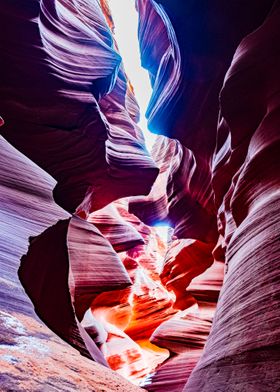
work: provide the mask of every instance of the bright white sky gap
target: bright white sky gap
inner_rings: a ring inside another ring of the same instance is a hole
[[[145,113],[152,93],[149,76],[147,71],[141,67],[138,37],[138,14],[135,8],[135,0],[108,0],[115,27],[114,35],[124,64],[125,71],[133,86],[136,98],[140,108],[140,120],[139,125],[143,132],[147,149],[150,152],[156,138],[156,135],[152,134],[147,128],[147,121],[145,117]],[[167,226],[157,226],[156,229],[159,235],[165,243],[167,242],[168,228]]]
[[[115,38],[117,42],[119,50],[123,60],[125,70],[134,88],[136,98],[140,108],[140,120],[139,125],[143,132],[147,148],[150,151],[157,135],[152,134],[147,128],[147,121],[145,117],[145,112],[152,93],[148,72],[141,67],[137,28],[138,30],[138,14],[135,8],[135,0],[108,0],[109,5],[115,25]]]

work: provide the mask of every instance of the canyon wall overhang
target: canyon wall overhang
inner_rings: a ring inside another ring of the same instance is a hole
[[[154,91],[147,114],[151,130],[175,140],[159,138],[152,154],[160,169],[160,173],[148,197],[133,198],[129,209],[148,223],[169,222],[174,228],[175,238],[166,259],[162,277],[165,284],[174,290],[178,298],[192,278],[194,256],[186,264],[187,249],[179,243],[188,238],[190,246],[199,241],[208,244],[215,260],[226,260],[226,274],[211,332],[203,354],[184,389],[188,391],[247,390],[254,384],[254,389],[273,391],[279,389],[280,381],[276,370],[279,366],[279,299],[277,293],[279,289],[279,227],[279,71],[279,2],[258,1],[254,3],[214,2],[143,1],[139,0],[140,19],[139,35],[143,66],[150,71]],[[170,368],[166,363],[162,368],[162,377],[169,379],[174,388],[179,391],[182,383],[179,359]],[[180,376],[176,385],[167,375],[177,370]],[[155,377],[156,390],[165,390],[164,385]],[[207,257],[200,255],[207,268]],[[208,214],[213,220],[204,219]],[[215,230],[219,239],[212,235]],[[199,207],[204,213],[197,213]]]
[[[88,0],[25,1],[12,0],[0,6],[0,32],[1,58],[0,70],[1,150],[1,269],[1,327],[5,350],[0,358],[6,369],[5,388],[14,388],[23,372],[11,369],[16,362],[27,364],[30,359],[23,349],[27,344],[32,347],[34,367],[39,366],[41,355],[46,352],[51,363],[58,362],[70,379],[69,390],[75,390],[77,380],[71,367],[76,360],[81,369],[84,390],[99,388],[105,381],[98,365],[88,366],[88,358],[102,364],[111,389],[124,391],[140,390],[105,368],[109,363],[113,369],[120,369],[125,355],[127,367],[141,378],[147,370],[133,365],[143,364],[140,343],[149,341],[170,354],[143,382],[145,389],[153,391],[201,392],[263,390],[273,392],[280,389],[279,209],[280,201],[279,183],[280,31],[280,2],[271,0],[214,2],[163,0],[136,0],[139,17],[139,41],[143,65],[149,72],[153,91],[147,113],[150,130],[159,135],[150,156],[145,147],[143,135],[138,125],[139,109],[126,75],[112,34],[113,22],[106,1]],[[152,226],[160,223],[172,226],[167,249],[159,241]],[[35,389],[51,381],[48,367],[43,366],[42,374],[29,387]],[[158,253],[164,253],[162,270],[158,271],[156,257],[148,250],[152,243]],[[49,331],[35,316],[32,303],[37,314],[56,335]],[[65,381],[58,371],[58,387],[65,388]],[[83,355],[82,359],[57,336],[71,345]],[[28,388],[28,379],[21,379],[20,388]],[[125,341],[124,356],[116,351]],[[90,369],[96,369],[97,377],[89,376]],[[110,345],[115,338],[116,346]]]

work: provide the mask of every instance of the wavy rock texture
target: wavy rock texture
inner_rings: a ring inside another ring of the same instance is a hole
[[[204,272],[208,268],[210,267],[213,262],[213,258],[211,252],[213,247],[199,241],[193,240],[177,240],[172,242],[167,252],[165,257],[163,269],[161,273],[161,279],[163,283],[168,289],[173,291],[176,296],[176,301],[174,306],[179,309],[185,309],[193,304],[193,299],[191,295],[185,291],[186,289],[194,278]]]
[[[158,142],[153,152],[154,159],[160,168],[161,175],[148,198],[157,201],[154,207],[150,207],[152,217],[148,218],[150,223],[165,219],[175,228],[175,235],[181,238],[197,239],[208,243],[217,241],[216,219],[217,213],[211,183],[212,176],[211,165],[215,146],[219,104],[218,98],[225,74],[230,64],[234,52],[242,37],[257,27],[263,21],[273,2],[257,1],[253,14],[249,3],[242,6],[233,1],[226,5],[218,0],[210,5],[191,2],[140,0],[136,3],[140,12],[139,29],[139,39],[143,66],[147,68],[153,82],[153,93],[147,113],[151,131],[177,139],[177,141],[161,139],[161,147]],[[140,200],[139,206],[132,201],[131,210],[146,221],[146,216]],[[163,65],[168,58],[168,68]],[[174,54],[178,49],[180,53],[179,57]],[[160,41],[160,46],[154,43]],[[175,89],[177,93],[171,93]]]
[[[271,0],[212,2],[165,0],[136,0],[139,17],[139,40],[143,65],[149,72],[153,90],[147,113],[150,130],[159,135],[150,157],[145,148],[143,136],[138,125],[139,109],[123,67],[112,33],[114,25],[106,0],[9,1],[0,6],[0,44],[2,56],[0,78],[1,128],[6,139],[1,139],[1,236],[0,364],[4,371],[0,377],[4,390],[66,390],[127,391],[140,390],[107,368],[87,359],[92,359],[143,385],[149,391],[203,392],[230,391],[276,391],[280,390],[279,205],[279,130],[280,2]],[[160,222],[170,225],[168,244],[162,243],[152,226]],[[37,314],[53,332],[76,349],[65,344],[36,318],[29,297]]]
[[[160,136],[157,140],[152,151],[152,155],[156,163],[160,169],[160,173],[154,184],[148,197],[142,197],[133,198],[130,204],[130,211],[136,214],[142,220],[146,223],[151,225],[161,221],[165,222],[174,228],[174,235],[178,238],[193,238],[205,242],[214,244],[217,238],[216,218],[212,191],[210,181],[209,167],[200,157],[196,158],[194,154],[188,149],[183,146],[179,141]]]
[[[140,385],[149,391],[182,391],[187,380],[201,355],[204,342],[208,336],[211,323],[208,319],[205,329],[204,320],[199,316],[197,320],[197,325],[191,326],[191,315],[189,321],[185,322],[184,317],[173,318],[170,322],[163,324],[160,330],[156,330],[151,339],[153,343],[162,347],[168,347],[172,355],[155,369]],[[197,346],[202,346],[199,348],[196,347],[196,337],[198,342]],[[177,328],[171,331],[169,328]],[[174,352],[179,351],[175,355]]]
[[[234,51],[243,37],[261,24],[274,2],[259,0],[254,3],[254,10],[249,2],[243,4],[232,1],[226,4],[219,0],[212,1],[211,8],[208,3],[186,2],[167,0],[138,0],[137,5],[140,12],[139,33],[140,46],[143,66],[150,72],[153,83],[153,95],[147,113],[152,131],[177,139],[197,156],[201,155],[206,160],[215,148],[215,138],[219,105],[217,98],[223,83],[224,76],[230,64]],[[179,51],[179,55],[174,54]]]
[[[280,364],[280,336],[279,321],[280,317],[279,278],[279,155],[280,148],[279,131],[280,80],[278,74],[280,55],[278,42],[279,32],[280,10],[278,5],[260,28],[245,38],[238,47],[231,66],[226,76],[221,95],[221,115],[218,131],[218,144],[213,164],[215,193],[221,204],[219,211],[221,227],[227,242],[226,261],[228,270],[220,298],[212,330],[206,345],[205,352],[186,386],[185,391],[215,391],[226,387],[231,391],[250,390],[275,391],[280,388],[279,368]],[[244,92],[240,97],[240,91]]]
[[[121,215],[117,208],[117,206],[113,204],[109,205],[102,209],[90,214],[87,220],[95,225],[100,231],[109,241],[116,251],[117,252],[123,252],[128,250],[140,244],[144,244],[144,240],[140,234],[133,225],[129,224]]]
[[[57,183],[41,171],[43,179],[47,178],[46,185],[41,187],[30,183],[30,189],[15,178],[8,179],[7,183],[15,207],[19,206],[12,219],[19,220],[25,213],[25,203],[32,201],[32,195],[40,195],[34,201],[40,211],[52,206],[43,225],[42,218],[32,211],[24,235],[16,232],[22,242],[22,253],[18,255],[17,263],[29,244],[28,252],[22,259],[19,271],[19,278],[41,319],[58,335],[80,351],[85,356],[106,366],[106,361],[100,347],[99,336],[92,336],[81,324],[85,313],[97,295],[107,290],[122,289],[132,284],[122,263],[109,242],[92,223],[84,220],[92,212],[123,196],[148,193],[158,171],[145,148],[141,131],[134,121],[138,115],[138,108],[129,91],[126,98],[127,82],[120,64],[121,59],[114,47],[112,36],[101,9],[99,2],[47,1],[23,3],[19,0],[1,6],[1,49],[4,54],[1,63],[1,108],[5,122],[2,133],[13,145],[54,177]],[[144,241],[132,227],[132,238],[123,244],[117,239],[110,237],[117,250],[123,250]],[[15,157],[19,172],[24,177],[24,170],[15,150],[10,159]],[[72,216],[56,206],[51,196],[52,189],[55,202],[70,212],[76,212],[80,217]],[[11,275],[9,280],[18,282],[16,276]],[[5,216],[4,225],[9,225],[9,218]],[[5,236],[4,242],[6,249],[9,243]],[[4,163],[6,156],[4,152],[2,156]],[[26,177],[30,176],[27,166]],[[34,230],[33,225],[41,228]]]
[[[30,302],[24,293],[17,278],[20,256],[27,251],[28,237],[30,244],[27,255],[23,257],[19,272],[20,280],[33,303],[37,314],[54,332],[80,351],[83,355],[105,365],[105,357],[112,369],[136,381],[146,375],[148,371],[162,360],[162,352],[167,351],[154,348],[147,348],[147,339],[157,325],[173,313],[172,302],[165,291],[159,287],[160,283],[157,270],[158,255],[147,253],[152,250],[155,254],[154,246],[148,243],[156,240],[154,230],[146,226],[126,211],[125,202],[114,205],[113,209],[122,229],[130,227],[133,234],[137,233],[137,244],[141,237],[141,243],[130,252],[136,259],[129,258],[122,252],[123,264],[108,242],[91,222],[87,222],[75,216],[70,218],[68,213],[55,205],[51,195],[55,181],[2,139],[1,174],[3,217],[3,230],[6,234],[1,245],[3,252],[1,261],[7,278],[1,292],[2,305],[8,321],[3,324],[3,359],[7,373],[3,381],[5,388],[15,387],[17,377],[21,377],[21,365],[30,360],[27,354],[23,355],[21,345],[13,356],[10,352],[7,341],[11,329],[6,326],[10,319],[12,325],[21,324],[22,314],[28,314],[27,327],[18,331],[19,341],[26,339],[25,345],[30,345],[33,338],[38,348],[31,346],[30,350],[41,360],[42,352],[47,356],[48,367],[40,366],[40,377],[37,382],[28,383],[28,378],[23,378],[18,388],[29,388],[34,391],[42,385],[68,391],[72,391],[77,380],[73,375],[78,371],[75,366],[73,371],[68,369],[66,359],[69,354],[69,367],[77,354],[56,338],[54,344],[46,345],[45,339],[50,340],[51,332],[40,324],[36,319]],[[101,375],[98,366],[91,367],[97,370],[92,380],[88,379],[89,364],[80,359],[76,359],[80,365],[81,380],[84,390],[101,390],[106,375],[107,389],[133,390],[133,387],[107,371]],[[130,333],[138,336],[144,349],[132,340],[123,330],[128,326],[132,313],[144,320],[146,311],[145,300],[149,300],[153,308],[151,315],[146,321],[147,327],[145,337],[136,332],[136,321],[131,320]],[[127,319],[125,303],[130,293],[130,289],[122,289],[131,283],[124,269],[123,263],[131,277],[136,281],[133,307],[128,304],[129,315]],[[55,378],[49,377],[48,370],[52,369],[52,361],[61,361],[61,349],[65,355],[63,363],[59,363]],[[97,318],[89,320],[83,317],[85,312],[91,305]],[[7,259],[9,246],[8,238],[16,244],[17,253],[11,246],[11,257]],[[106,306],[106,319],[103,311],[102,323],[98,323],[98,313]],[[19,373],[11,372],[11,365],[19,362]],[[70,379],[68,385],[60,372],[63,368]],[[143,265],[136,277],[132,267]],[[156,299],[155,288],[161,295],[162,301]],[[31,362],[35,369],[39,367],[36,358]],[[157,276],[158,283],[154,282],[148,275]],[[137,304],[141,300],[144,305],[141,310]],[[131,223],[127,223],[122,216],[129,217]],[[114,234],[116,228],[113,224],[110,228]],[[122,242],[116,242],[117,247],[122,247]],[[161,253],[164,254],[164,247],[161,243]],[[54,224],[40,234],[49,224]],[[105,216],[102,209],[99,216]],[[158,321],[152,320],[156,314]],[[42,337],[38,331],[44,331]]]
[[[40,2],[30,1],[26,4],[20,0],[1,5],[1,45],[4,55],[1,64],[1,108],[6,124],[3,128],[3,133],[7,140],[55,178],[58,182],[54,191],[54,200],[71,213],[77,210],[83,216],[121,197],[148,193],[158,171],[145,150],[141,133],[125,108],[126,81],[120,68],[121,58],[114,49],[112,36],[98,1],[75,2],[70,1]],[[126,147],[130,153],[128,166]]]
[[[66,344],[46,327],[36,316],[31,302],[24,292],[17,275],[21,257],[27,250],[29,237],[33,235],[31,242],[35,245],[40,237],[34,238],[48,226],[54,225],[58,219],[63,219],[62,224],[64,229],[64,222],[69,222],[69,214],[56,205],[52,198],[52,190],[56,182],[41,169],[20,153],[1,137],[1,161],[0,202],[1,218],[0,261],[1,267],[0,294],[0,366],[1,370],[0,381],[2,391],[36,391],[41,390],[64,391],[76,391],[78,386],[81,391],[135,391],[140,390],[107,368],[80,356],[78,352]],[[85,356],[89,356],[89,352],[81,338],[86,336],[81,327],[77,331],[77,320],[72,330],[67,330],[67,317],[74,319],[72,305],[65,306],[65,292],[61,293],[63,281],[67,285],[67,274],[58,281],[65,267],[61,259],[54,259],[55,265],[50,265],[50,257],[43,257],[42,248],[39,257],[36,261],[35,269],[36,275],[27,276],[32,282],[31,289],[35,284],[45,290],[41,292],[40,310],[50,311],[50,317],[54,318],[59,313],[53,331],[61,327],[63,333],[67,332],[68,342],[70,337],[75,344],[83,348]],[[95,343],[85,339],[93,353],[104,363],[101,353],[95,347]],[[52,274],[47,274],[51,281],[43,287],[44,278],[51,267]],[[57,244],[57,239],[52,248],[50,241],[45,254],[49,254]],[[47,306],[43,307],[46,294],[51,291]],[[55,250],[56,255],[60,255],[61,244]],[[74,328],[78,335],[73,335]],[[63,338],[67,340],[65,333]],[[61,227],[61,223],[56,224]]]
[[[111,370],[80,356],[77,351],[68,346],[53,334],[33,316],[27,316],[18,311],[12,313],[0,310],[0,317],[1,339],[0,349],[1,385],[1,391],[54,391],[58,392],[63,391],[72,392],[77,391],[77,386],[81,392],[93,391],[100,392],[107,392],[116,391],[121,392],[142,391],[144,390],[133,385]],[[29,304],[31,313],[32,309]]]
[[[162,275],[163,282],[176,293],[177,302],[190,291],[193,297],[198,294],[200,302],[207,298],[205,282],[192,282],[201,289],[202,295],[188,287],[192,279],[211,264],[211,252],[217,261],[214,265],[225,259],[227,271],[212,329],[202,356],[183,391],[207,391],[279,390],[279,377],[276,370],[279,366],[279,299],[277,295],[279,268],[279,239],[278,235],[279,213],[279,162],[277,158],[279,151],[278,109],[279,76],[276,72],[279,60],[278,36],[279,32],[279,1],[258,1],[253,4],[216,1],[210,5],[198,2],[181,2],[165,0],[153,1],[138,0],[137,4],[140,11],[139,34],[143,65],[149,70],[153,84],[153,94],[147,113],[151,130],[178,140],[161,139],[161,148],[154,147],[153,156],[160,169],[160,174],[148,197],[132,199],[129,209],[150,225],[160,221],[170,222],[180,242],[173,241],[167,255]],[[174,360],[174,368],[169,360],[160,367],[148,383],[149,390],[165,390],[160,378],[180,391],[183,384],[179,357]],[[213,279],[210,297],[217,299],[218,287]],[[209,249],[205,254],[190,249],[196,244]],[[174,61],[174,48],[179,48],[180,56]],[[178,384],[174,387],[174,376],[177,370]],[[217,224],[216,238],[212,222],[216,220]],[[231,66],[228,70],[235,51],[241,40]],[[169,67],[163,66],[170,55]],[[185,381],[191,372],[186,370]],[[207,222],[204,218],[207,213],[210,218]]]
[[[151,336],[150,341],[155,345],[169,350],[170,356],[163,363],[156,367],[154,372],[149,375],[141,384],[145,389],[152,391],[166,391],[171,389],[178,392],[182,390],[187,380],[198,361],[202,353],[204,345],[209,334],[215,309],[222,283],[224,265],[220,262],[215,262],[211,267],[201,275],[194,279],[186,290],[184,286],[180,294],[176,293],[177,297],[174,306],[185,310],[179,312],[167,321],[161,323]]]
[[[177,312],[172,308],[173,299],[161,284],[159,276],[160,263],[163,259],[165,248],[160,242],[155,230],[146,226],[135,217],[127,212],[124,202],[114,204],[121,215],[126,216],[142,238],[143,244],[134,247],[128,251],[119,254],[134,286],[119,291],[103,293],[96,297],[91,306],[91,311],[88,315],[87,320],[83,320],[82,324],[87,323],[86,330],[92,329],[92,333],[96,336],[102,351],[112,369],[138,383],[161,362],[168,357],[168,351],[155,346],[149,342],[149,338],[159,325],[173,316]],[[100,331],[99,323],[103,326],[104,330]]]

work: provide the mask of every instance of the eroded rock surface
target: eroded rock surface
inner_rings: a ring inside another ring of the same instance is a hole
[[[183,391],[235,391],[260,390],[277,391],[280,386],[279,375],[276,370],[279,366],[279,299],[277,293],[279,289],[279,228],[279,121],[278,114],[280,82],[278,73],[279,53],[279,2],[259,1],[253,4],[232,2],[225,4],[219,1],[210,4],[193,2],[150,1],[138,0],[138,7],[142,12],[139,32],[144,66],[149,70],[153,84],[153,94],[147,113],[152,131],[178,140],[161,140],[162,148],[155,147],[152,153],[160,168],[160,174],[148,197],[133,199],[130,209],[144,220],[171,222],[176,237],[170,248],[162,275],[163,282],[174,291],[178,300],[182,295],[186,305],[190,298],[187,293],[201,296],[190,288],[193,277],[203,272],[199,267],[211,265],[211,252],[217,268],[225,259],[226,273],[212,329],[202,356],[191,374]],[[162,379],[182,391],[181,374],[178,357],[171,372],[170,361],[166,362],[149,382],[148,388],[152,390],[165,390],[159,374],[162,370]],[[188,260],[188,240],[191,245],[201,242],[210,251],[195,262],[195,255]],[[176,250],[178,240],[185,241],[186,247]],[[216,296],[214,279],[211,284],[213,300]],[[198,286],[206,293],[205,281]],[[178,384],[173,382],[178,370]],[[180,57],[173,55],[179,47]],[[161,40],[161,46],[152,44]],[[153,29],[153,22],[159,29]],[[204,219],[207,213],[210,219]]]
[[[113,35],[114,24],[107,1],[29,1],[13,0],[0,5],[1,24],[0,123],[2,132],[0,164],[1,206],[0,350],[1,384],[2,390],[91,391],[134,391],[141,389],[126,381],[116,372],[151,391],[201,392],[232,391],[276,391],[280,390],[279,201],[279,130],[280,2],[271,0],[250,2],[222,1],[207,2],[163,0],[136,0],[139,17],[139,41],[143,66],[149,71],[153,92],[146,112],[150,129],[159,134],[150,157],[138,124],[139,109],[123,67]],[[153,224],[170,225],[168,243],[162,243]]]
[[[55,224],[58,219],[69,220],[69,214],[56,205],[52,198],[52,190],[56,182],[41,169],[20,153],[1,137],[1,179],[0,183],[1,189],[0,195],[1,215],[0,263],[1,267],[0,292],[0,386],[1,391],[74,391],[78,389],[82,391],[135,391],[140,390],[109,369],[81,356],[78,352],[65,343],[40,321],[34,311],[33,306],[23,289],[17,274],[22,254],[27,253],[28,239],[32,235],[31,241],[36,241],[35,236],[41,233],[47,226]],[[62,288],[62,278],[57,285],[50,282],[52,289],[52,297],[45,309],[60,315],[56,319],[66,330],[67,324],[64,313],[68,311],[58,290]],[[42,251],[37,259],[37,276],[29,275],[31,279],[39,285],[46,277],[45,273],[47,265],[43,265]],[[56,260],[57,264],[51,269],[55,273],[50,276],[54,282],[61,270],[61,259]],[[47,255],[51,245],[45,251]],[[82,341],[76,335],[76,340]],[[41,307],[45,304],[40,302]]]

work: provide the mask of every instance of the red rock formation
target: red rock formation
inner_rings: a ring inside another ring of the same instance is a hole
[[[55,201],[68,211],[73,212],[77,209],[82,216],[121,197],[148,193],[158,171],[145,150],[140,132],[125,108],[126,82],[122,72],[119,68],[121,59],[114,49],[110,30],[103,15],[98,1],[74,2],[29,2],[27,6],[19,1],[3,5],[1,9],[1,36],[6,38],[1,44],[4,55],[1,64],[1,109],[6,122],[3,131],[4,136],[16,147],[54,177],[58,182],[54,190]],[[130,151],[130,162],[128,166],[124,143]]]
[[[218,120],[219,96],[224,77],[236,48],[242,38],[260,26],[270,11],[273,2],[257,1],[254,6],[232,2],[225,4],[218,0],[211,5],[194,2],[149,1],[139,0],[140,20],[139,34],[144,65],[150,72],[154,90],[147,113],[151,130],[179,140],[162,142],[163,149],[154,149],[153,154],[160,168],[160,175],[148,198],[132,200],[131,210],[151,223],[161,220],[171,221],[179,238],[192,243],[202,241],[209,250],[206,257],[193,257],[188,247],[182,248],[186,254],[190,254],[189,259],[176,254],[170,259],[163,274],[163,281],[176,291],[177,297],[187,295],[186,287],[194,276],[211,264],[211,250],[220,261],[225,257],[228,270],[213,328],[203,356],[186,387],[186,391],[246,390],[250,382],[258,389],[261,381],[253,378],[251,356],[258,349],[257,365],[266,372],[263,384],[270,391],[273,383],[280,383],[275,370],[280,361],[275,353],[279,346],[278,328],[269,336],[270,326],[264,329],[262,343],[252,331],[253,325],[260,325],[257,315],[259,298],[264,298],[265,303],[269,299],[258,290],[258,297],[254,292],[253,283],[249,289],[250,264],[258,259],[260,265],[251,266],[257,276],[256,286],[268,286],[268,291],[273,296],[275,286],[271,280],[274,273],[279,270],[273,255],[273,270],[269,269],[263,258],[269,263],[269,255],[276,253],[276,234],[272,227],[280,220],[276,213],[276,193],[279,186],[278,168],[275,158],[279,149],[276,127],[279,80],[276,71],[279,54],[273,46],[279,33],[279,20],[275,15],[270,27],[260,28],[243,40],[227,76],[221,95],[221,111],[217,138],[216,124]],[[265,234],[259,234],[258,245],[253,244],[253,233],[259,233],[253,226],[262,207]],[[211,223],[218,218],[220,237],[216,247],[215,229]],[[227,382],[237,374],[234,366],[245,371],[240,380]],[[181,64],[173,60],[174,46],[180,50]],[[271,352],[273,365],[266,364],[262,358]],[[276,321],[278,317],[276,309],[274,314],[267,312],[267,318]],[[262,265],[266,265],[267,274],[257,277]],[[265,205],[274,218],[265,218]],[[143,207],[151,208],[153,217],[149,217]],[[266,250],[261,254],[259,247],[267,243]],[[170,375],[169,361],[163,366]],[[162,66],[170,55],[169,67]],[[278,309],[279,301],[272,299],[274,306]],[[173,89],[169,91],[169,81],[174,82]],[[267,160],[268,166],[262,164],[262,159]],[[234,306],[237,297],[239,302],[239,307]],[[240,270],[244,279],[237,276]],[[230,269],[230,259],[232,263],[233,274]],[[153,42],[162,42],[157,47]],[[240,320],[235,316],[235,312],[240,315]],[[211,219],[204,219],[207,213]],[[149,388],[154,388],[151,381]],[[201,213],[197,213],[197,205]],[[212,290],[212,295],[218,295]]]
[[[205,273],[194,279],[186,291],[184,286],[178,295],[181,307],[187,309],[178,313],[168,320],[162,323],[153,333],[150,339],[152,343],[158,346],[169,350],[170,354],[169,358],[155,369],[155,371],[148,376],[141,385],[150,391],[164,391],[170,389],[177,391],[181,391],[202,353],[202,351],[210,330],[212,320],[222,283],[223,273],[223,263],[215,262]],[[174,304],[177,308],[178,298]]]
[[[2,55],[0,77],[1,128],[5,137],[18,151],[2,138],[0,213],[2,230],[0,260],[2,275],[0,282],[1,339],[0,360],[6,370],[0,381],[7,390],[51,388],[74,390],[80,382],[82,390],[104,390],[104,375],[113,390],[135,390],[107,369],[102,373],[95,363],[89,368],[88,362],[39,323],[17,277],[20,258],[23,254],[19,277],[39,316],[55,333],[87,357],[106,365],[137,382],[148,374],[142,385],[150,391],[204,392],[225,391],[275,391],[280,389],[279,225],[279,57],[279,34],[280,4],[278,0],[257,0],[253,3],[215,0],[211,2],[164,0],[136,0],[139,16],[139,39],[143,65],[150,73],[153,92],[147,112],[149,127],[159,135],[150,157],[145,148],[143,136],[137,124],[139,112],[131,86],[126,77],[112,32],[114,24],[106,1],[32,1],[14,0],[0,7],[1,28],[0,43]],[[173,227],[167,249],[150,226],[160,222]],[[30,361],[39,374],[37,380],[28,381]],[[47,353],[49,368],[40,365],[41,353]],[[96,371],[99,381],[89,379],[89,369]],[[22,351],[28,344],[37,359]],[[52,364],[59,361],[65,376]],[[218,305],[209,337],[210,328],[217,301]],[[219,297],[226,262],[224,284]],[[79,364],[79,370],[72,368],[74,361]],[[70,358],[67,365],[62,352]],[[54,372],[56,381],[49,375]]]
[[[165,258],[163,269],[160,276],[163,283],[169,290],[173,290],[176,296],[176,301],[174,306],[179,309],[185,309],[194,303],[193,298],[190,294],[186,292],[186,289],[194,278],[204,272],[208,268],[210,267],[213,262],[212,252],[213,246],[196,240],[176,240],[170,245]]]
[[[113,46],[113,41],[98,2],[78,3],[68,2],[51,2],[31,3],[27,6],[17,2],[1,7],[1,28],[5,33],[6,41],[0,41],[5,54],[1,67],[2,108],[6,121],[3,132],[7,139],[28,156],[55,177],[58,182],[54,190],[54,200],[72,213],[77,207],[78,214],[83,217],[93,210],[107,204],[118,197],[147,192],[158,172],[146,151],[141,131],[134,122],[137,109],[133,108],[133,99],[129,97],[129,113],[126,109],[126,80],[119,68],[120,58]],[[77,348],[84,355],[106,364],[104,357],[80,323],[95,297],[101,292],[128,286],[130,281],[121,262],[109,243],[93,225],[75,217],[65,220],[69,215],[62,210],[63,220],[48,229],[38,237],[31,237],[28,254],[23,258],[19,272],[20,280],[34,304],[37,313],[54,332]],[[125,249],[143,241],[131,227],[135,239],[126,242]],[[123,142],[130,151],[130,162],[127,166]],[[123,251],[123,246],[116,240],[116,248]],[[42,204],[46,196],[42,188]],[[30,229],[28,234],[34,236],[34,232]],[[36,214],[31,215],[36,223]],[[13,94],[17,85],[17,95]],[[17,204],[16,194],[12,193]],[[23,215],[19,208],[18,216]],[[96,252],[94,256],[92,244]]]
[[[110,204],[104,208],[93,213],[89,215],[87,220],[95,225],[105,237],[106,237],[117,252],[123,252],[128,250],[140,244],[145,243],[142,237],[135,228],[124,219],[120,214],[118,210],[116,205]]]
[[[225,236],[227,245],[226,254],[227,271],[212,330],[206,345],[205,352],[186,386],[185,391],[214,391],[226,388],[231,391],[248,390],[252,388],[256,390],[275,391],[280,388],[279,368],[280,364],[280,338],[279,321],[280,317],[279,296],[279,159],[280,144],[279,139],[279,95],[280,81],[278,72],[280,56],[278,41],[280,37],[279,32],[280,11],[279,4],[260,28],[243,39],[237,50],[230,68],[226,76],[221,95],[221,113],[218,130],[218,141],[213,165],[214,177],[213,182],[218,205],[222,232]]]
[[[10,142],[49,173],[58,181],[53,192],[55,201],[70,212],[76,211],[83,218],[96,209],[104,206],[119,197],[148,192],[158,171],[145,149],[141,131],[134,122],[137,109],[133,108],[133,99],[129,98],[129,111],[126,110],[126,79],[120,67],[120,57],[113,46],[113,40],[98,2],[29,2],[28,6],[16,1],[1,7],[2,28],[7,39],[1,41],[1,47],[4,54],[1,66],[1,107],[6,121],[2,132]],[[131,284],[123,265],[109,243],[92,224],[74,216],[58,222],[35,238],[31,238],[28,253],[23,257],[19,274],[21,282],[35,305],[36,311],[51,329],[87,356],[105,364],[103,356],[80,322],[95,297],[101,292],[108,290],[121,289]],[[144,241],[138,237],[126,244],[125,248]],[[123,248],[120,243],[114,243],[119,250]],[[127,165],[127,150],[130,154],[130,161]],[[64,218],[70,216],[64,212]]]
[[[99,339],[103,338],[97,330],[96,319],[104,326],[107,337],[102,343],[102,350],[110,366],[119,373],[136,382],[141,380],[168,356],[167,350],[163,350],[149,343],[149,338],[157,327],[176,313],[172,307],[174,301],[161,284],[159,277],[159,255],[155,256],[155,251],[160,252],[160,248],[157,247],[158,240],[154,230],[147,227],[125,209],[125,204],[118,203],[118,209],[122,216],[126,216],[137,230],[142,234],[143,245],[138,245],[126,252],[120,254],[124,265],[134,285],[121,291],[103,293],[96,297],[91,306],[91,311],[95,319],[88,320],[87,332],[92,328],[95,340]]]
[[[46,327],[36,316],[31,302],[25,293],[18,279],[17,272],[22,254],[26,253],[28,245],[28,238],[32,236],[31,242],[35,245],[39,238],[34,237],[41,233],[47,226],[54,225],[58,219],[65,219],[57,226],[63,227],[69,218],[69,214],[56,205],[52,198],[52,190],[56,182],[36,165],[1,138],[0,171],[0,228],[1,232],[0,241],[0,267],[1,271],[0,286],[0,366],[1,370],[0,381],[2,391],[14,390],[12,391],[54,389],[72,391],[79,389],[84,392],[89,390],[102,391],[135,391],[140,390],[109,369],[80,356],[78,352],[66,344]],[[63,258],[52,260],[49,251],[55,251],[58,257],[61,246],[58,242],[58,237],[54,236],[53,248],[49,242],[45,253],[41,250],[36,267],[37,275],[28,277],[39,287],[44,283],[40,299],[45,300],[44,295],[46,288],[51,292],[48,302],[48,306],[42,309],[44,302],[39,301],[40,311],[50,312],[51,316],[59,313],[54,330],[61,327],[65,333],[70,312],[63,302],[66,293],[61,291],[63,282],[67,286],[67,275],[56,284],[57,280],[65,267],[63,263]],[[67,336],[63,336],[82,346],[86,355],[85,344],[79,336],[80,330],[77,335],[73,335],[74,330],[67,332]],[[53,264],[52,273],[47,276],[52,280],[43,282],[44,275]],[[94,348],[94,343],[90,341],[90,346]],[[104,361],[99,352],[99,360]],[[99,351],[93,350],[95,354]],[[44,261],[48,262],[45,266]]]
[[[210,242],[217,241],[216,222],[216,212],[211,184],[211,164],[216,141],[216,132],[219,106],[218,97],[225,75],[235,49],[243,36],[257,27],[263,21],[273,2],[257,1],[253,15],[250,5],[246,4],[240,9],[241,5],[233,2],[226,5],[218,0],[210,7],[206,4],[196,4],[192,2],[179,3],[167,1],[139,0],[137,3],[140,14],[139,27],[139,37],[143,66],[149,70],[153,83],[153,94],[147,114],[151,130],[156,133],[164,134],[170,137],[178,139],[181,143],[173,141],[162,141],[162,146],[154,147],[153,156],[161,170],[162,179],[155,188],[157,205],[151,209],[156,214],[149,220],[168,219],[175,228],[175,235],[181,238],[187,238]],[[145,219],[142,210],[142,203],[138,208],[132,203],[131,210]],[[159,185],[167,188],[158,192]],[[155,200],[153,190],[149,199]],[[163,66],[168,58],[168,67]],[[173,53],[180,51],[179,57]],[[166,200],[167,193],[167,207],[163,204]],[[175,88],[175,94],[169,92]],[[235,23],[238,14],[238,25]],[[162,44],[155,45],[155,41]],[[159,26],[155,31],[154,26]],[[168,85],[172,82],[172,88]]]

